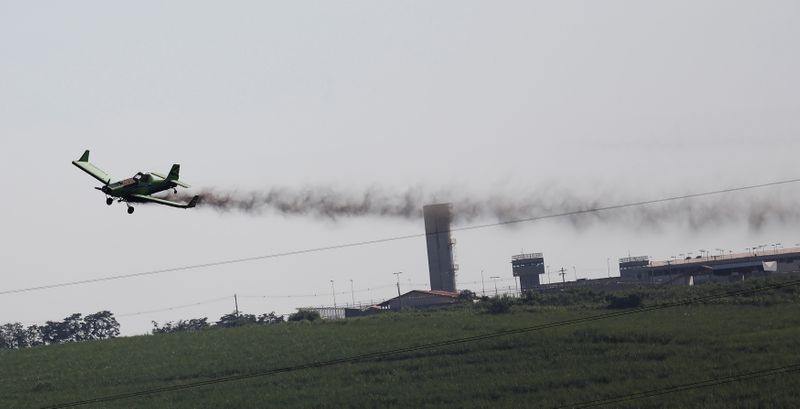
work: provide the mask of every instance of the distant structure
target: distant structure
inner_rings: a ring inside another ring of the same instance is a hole
[[[529,253],[527,254],[521,254],[512,256],[512,271],[514,277],[519,277],[521,290],[523,292],[532,290],[540,285],[540,275],[545,273],[545,267],[543,253]]]
[[[437,291],[456,292],[455,276],[458,266],[454,264],[453,251],[454,242],[451,236],[452,208],[451,203],[426,205],[423,210],[425,227],[431,291]]]
[[[691,285],[705,282],[740,281],[750,277],[761,277],[773,274],[787,273],[800,271],[800,248],[777,249],[743,253],[734,253],[714,255],[708,254],[701,256],[659,261],[651,261],[647,256],[623,258],[619,260],[620,278],[623,282],[632,283],[658,285]]]

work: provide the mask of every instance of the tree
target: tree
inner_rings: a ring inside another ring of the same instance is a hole
[[[14,348],[20,348],[28,346],[26,331],[21,323],[8,323],[0,326],[0,346],[11,349]]]
[[[82,331],[82,338],[89,340],[98,340],[117,337],[120,333],[119,328],[119,324],[113,315],[110,311],[102,311],[94,314],[87,315],[83,320]]]
[[[82,314],[78,313],[74,313],[63,320],[61,328],[62,332],[61,336],[62,342],[79,342],[87,339],[86,335],[85,326],[82,318]]]
[[[154,328],[152,331],[153,334],[161,334],[181,332],[200,331],[209,328],[208,318],[205,317],[198,319],[180,320],[174,323],[172,322],[167,322],[161,327],[159,327],[157,322],[152,321]]]
[[[284,318],[281,314],[280,316],[276,315],[274,311],[267,314],[263,314],[257,317],[257,324],[274,324],[286,322]]]
[[[230,327],[235,327],[242,326],[250,324],[255,324],[257,320],[254,314],[245,314],[234,312],[231,313],[224,315],[216,322],[217,326],[229,328]]]
[[[31,347],[43,345],[42,334],[40,326],[35,325],[30,325],[26,330],[26,335],[28,346]]]
[[[58,344],[64,342],[62,337],[65,332],[62,328],[62,322],[48,321],[40,328],[41,332],[41,337],[43,344],[47,345]]]

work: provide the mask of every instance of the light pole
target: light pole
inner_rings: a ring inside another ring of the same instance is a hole
[[[498,291],[497,287],[496,280],[500,278],[501,277],[495,276],[491,276],[490,279],[492,279],[494,283],[495,291],[495,296],[498,297]]]
[[[332,290],[333,301],[334,305],[334,309],[338,308],[337,307],[336,303],[336,299],[335,295],[336,295],[335,291],[334,280],[331,279],[330,282],[331,282]]]

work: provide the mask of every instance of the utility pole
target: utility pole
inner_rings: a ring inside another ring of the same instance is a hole
[[[610,258],[607,258],[607,264],[608,278],[610,278]]]
[[[566,271],[563,267],[559,270],[556,271],[559,271],[559,275],[561,275],[562,279],[562,283],[565,283],[565,277],[566,273],[567,269]]]
[[[402,301],[400,289],[400,284],[399,275],[403,273],[401,272],[395,272],[397,273],[392,273],[396,276],[397,280],[398,301],[398,309],[402,309]]]
[[[332,294],[333,298],[334,308],[335,310],[337,308],[335,295],[336,295],[335,291],[334,280],[330,280],[332,288]]]
[[[495,276],[491,276],[490,279],[492,279],[494,282],[495,292],[495,296],[498,297],[498,291],[497,287],[496,280],[500,278],[501,277]]]
[[[354,280],[350,279],[351,289],[351,297],[352,305],[355,306],[354,294],[353,281]]]
[[[234,294],[235,310],[235,315],[238,319],[239,315],[238,300],[238,299],[236,294]]]
[[[485,296],[485,291],[484,274],[484,270],[481,270],[481,274],[482,292],[482,296]]]
[[[395,272],[397,273],[392,273],[396,276],[397,280],[397,287],[398,297],[402,296],[401,295],[400,288],[400,284],[399,275],[403,273],[404,272]]]

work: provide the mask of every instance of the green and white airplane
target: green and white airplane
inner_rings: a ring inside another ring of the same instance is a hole
[[[106,194],[106,205],[112,205],[115,199],[119,202],[125,202],[128,206],[127,211],[130,215],[135,211],[131,203],[153,203],[180,208],[192,208],[196,206],[200,196],[194,196],[189,203],[180,203],[150,196],[156,193],[171,189],[177,194],[177,185],[189,189],[189,185],[179,180],[180,164],[174,164],[168,175],[153,172],[147,173],[139,172],[131,178],[112,183],[111,177],[106,173],[88,162],[90,150],[86,150],[82,156],[76,161],[72,161],[73,164],[101,182],[104,186],[95,188]]]

